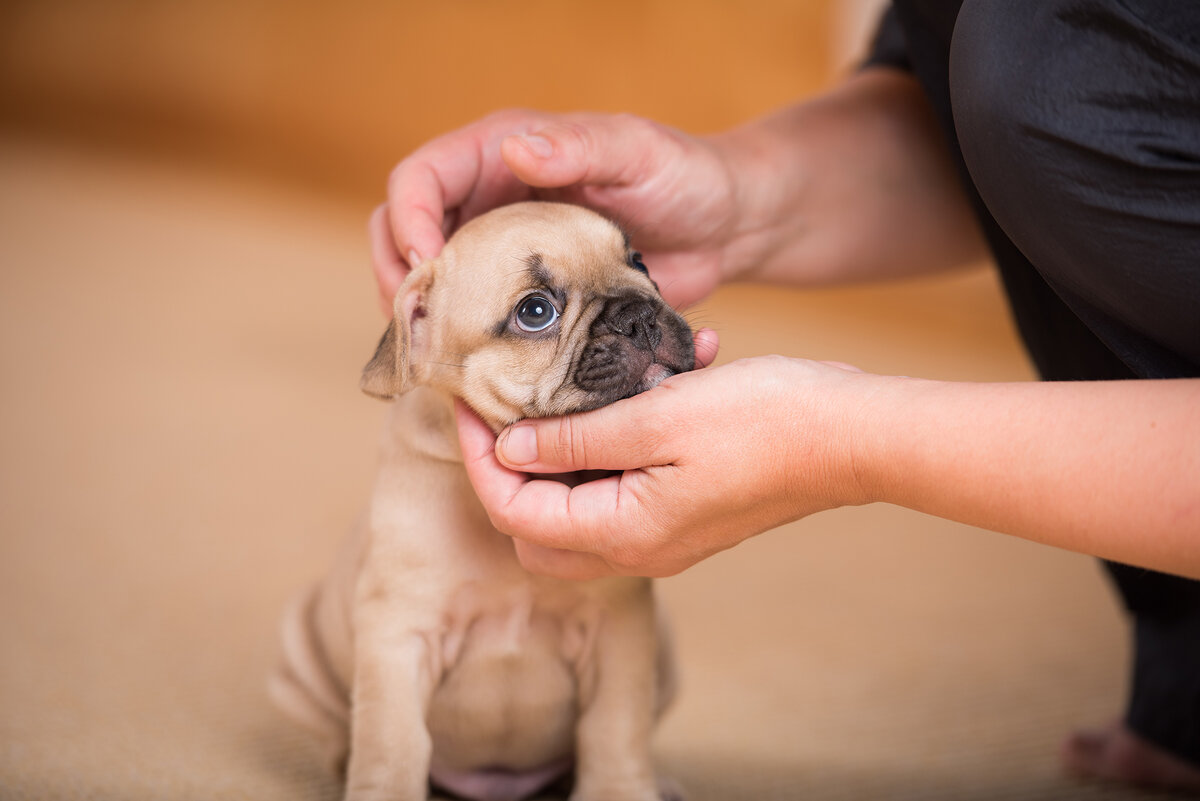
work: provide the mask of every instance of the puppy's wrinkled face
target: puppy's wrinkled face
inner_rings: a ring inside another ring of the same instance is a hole
[[[396,317],[363,375],[363,389],[372,395],[393,396],[422,383],[459,395],[496,430],[523,417],[547,416],[593,409],[652,388],[666,378],[694,367],[692,331],[663,301],[619,226],[581,207],[549,203],[522,203],[498,209],[469,222],[453,236],[439,257],[412,273],[395,300]]]

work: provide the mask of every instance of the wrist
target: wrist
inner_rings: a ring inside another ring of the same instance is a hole
[[[783,143],[771,134],[764,120],[758,120],[726,132],[708,137],[704,140],[715,154],[727,173],[731,193],[732,222],[721,262],[721,283],[749,280],[761,266],[771,261],[783,246],[797,222],[787,190],[793,187],[793,183],[780,174],[788,154],[780,148]]]
[[[857,372],[843,376],[838,391],[824,393],[823,401],[830,409],[826,443],[832,493],[837,506],[857,506],[886,500],[889,471],[892,467],[884,434],[890,426],[891,413],[902,390],[901,383],[910,379]]]
[[[828,509],[862,505],[883,500],[888,482],[886,432],[899,382],[908,380],[871,374],[836,365],[781,357],[766,357],[766,391],[780,393],[766,404],[780,411],[781,417],[771,425],[778,463],[786,466],[780,491],[798,505],[799,516],[813,512],[812,504]]]
[[[915,403],[913,395],[920,392],[920,387],[933,382],[908,377],[861,374],[858,384],[851,396],[838,401],[841,413],[839,422],[848,480],[847,491],[852,498],[853,505],[893,501],[897,473],[910,468],[903,463],[902,452],[897,449],[894,435],[902,425],[901,412]]]

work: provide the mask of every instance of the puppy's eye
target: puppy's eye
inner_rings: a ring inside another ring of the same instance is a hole
[[[525,332],[534,333],[545,330],[557,320],[559,313],[555,306],[546,298],[540,295],[532,295],[521,302],[516,311],[516,322],[519,328]]]
[[[641,253],[635,251],[631,253],[629,263],[631,267],[644,274],[648,274],[648,270],[646,266],[643,262]]]

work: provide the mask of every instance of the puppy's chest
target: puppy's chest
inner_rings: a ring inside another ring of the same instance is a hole
[[[600,606],[570,585],[548,586],[532,579],[527,582],[471,582],[459,587],[447,600],[439,639],[444,670],[448,672],[466,666],[487,663],[495,670],[536,659],[576,666],[587,657],[601,614]]]
[[[448,606],[441,635],[442,671],[429,709],[428,724],[434,743],[435,762],[445,768],[468,770],[499,766],[517,770],[536,770],[563,759],[571,752],[583,677],[586,673],[599,614],[588,602],[556,593],[538,593],[531,585],[497,592],[495,588],[472,586],[463,588]]]

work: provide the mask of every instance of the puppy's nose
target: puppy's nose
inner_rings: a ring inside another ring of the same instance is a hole
[[[628,337],[638,349],[653,350],[662,342],[662,333],[657,324],[658,306],[651,301],[639,296],[615,298],[608,302],[600,319],[611,332]]]

